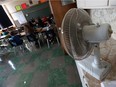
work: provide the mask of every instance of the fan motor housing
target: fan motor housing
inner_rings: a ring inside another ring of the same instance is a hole
[[[111,33],[111,26],[108,24],[104,24],[100,25],[85,25],[83,28],[83,36],[84,40],[85,40],[91,43],[100,43],[101,41],[105,41],[109,39],[111,35],[112,31]]]

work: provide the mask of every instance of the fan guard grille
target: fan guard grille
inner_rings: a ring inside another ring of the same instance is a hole
[[[91,54],[92,50],[92,48],[93,48],[91,43],[87,43],[89,42],[83,40],[83,36],[82,31],[84,25],[90,25],[92,23],[91,20],[91,19],[86,11],[80,9],[74,8],[70,9],[65,15],[62,23],[62,38],[64,46],[65,49],[68,54],[72,57],[77,60],[79,60],[83,59],[87,57]]]

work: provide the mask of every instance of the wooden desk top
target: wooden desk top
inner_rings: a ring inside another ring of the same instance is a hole
[[[27,34],[25,32],[21,32],[20,34],[21,36],[25,36]]]
[[[38,28],[37,27],[36,32],[40,33],[46,31],[48,31],[48,27],[43,27],[45,28]]]
[[[42,32],[42,28],[37,28],[36,31],[37,32],[39,33]]]
[[[9,34],[7,35],[0,36],[0,39],[3,39],[9,36]]]

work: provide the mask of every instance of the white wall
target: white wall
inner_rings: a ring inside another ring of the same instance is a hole
[[[26,18],[24,16],[22,12],[22,16],[20,15],[19,16],[18,15],[14,18],[14,14],[16,14],[17,12],[15,8],[16,5],[21,5],[22,3],[26,3],[27,5],[32,6],[32,5],[35,5],[38,4],[38,0],[33,0],[33,4],[29,4],[29,1],[28,0],[15,0],[16,1],[12,0],[8,2],[1,5],[3,6],[9,18],[10,18],[11,21],[15,27],[15,24],[14,21],[17,21],[18,20],[19,23],[21,24],[24,23],[24,21],[26,21]],[[23,18],[24,20],[22,20]],[[20,21],[23,21],[23,22]],[[16,18],[16,17],[18,17]],[[19,13],[19,12],[18,12]],[[20,12],[21,13],[21,12]],[[22,18],[21,18],[22,17]]]
[[[26,3],[30,6],[32,6],[28,3],[30,2],[27,0],[14,0],[16,1],[12,1],[4,4],[7,8],[8,10],[11,14],[15,12],[16,12],[15,6],[17,5],[21,5],[22,3]],[[33,0],[33,4],[32,5],[33,5],[38,4],[38,0]]]
[[[90,10],[90,14],[93,22],[96,23],[101,23],[99,24],[104,23],[109,23],[111,25],[113,32],[112,36],[116,41],[116,9],[112,8],[109,8],[105,9],[94,9]]]

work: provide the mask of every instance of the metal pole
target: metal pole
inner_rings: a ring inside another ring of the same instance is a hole
[[[93,65],[95,68],[102,68],[102,66],[100,60],[100,51],[99,44],[95,44],[94,47],[94,57],[95,55]]]

